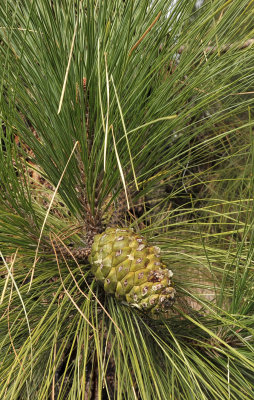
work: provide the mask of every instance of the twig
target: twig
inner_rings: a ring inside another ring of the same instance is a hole
[[[243,95],[254,94],[254,91],[247,91],[249,92],[243,92],[233,93],[229,94],[232,96],[233,95]]]
[[[254,37],[253,39],[249,39],[243,43],[238,42],[237,44],[235,43],[224,45],[220,48],[220,53],[224,53],[231,49],[236,47],[238,50],[244,49],[253,45],[254,43]],[[204,49],[205,53],[214,53],[218,51],[218,47],[216,46],[209,46]],[[184,50],[185,50],[189,47],[185,45],[183,45],[177,50],[178,54],[182,54]]]
[[[129,53],[129,57],[130,57],[132,53],[138,46],[143,40],[145,37],[149,32],[158,20],[159,19],[161,15],[161,11],[160,11],[152,23],[144,33],[141,37],[135,44],[131,49]]]

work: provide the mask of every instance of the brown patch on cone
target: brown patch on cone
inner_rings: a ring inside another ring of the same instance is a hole
[[[148,281],[151,282],[155,283],[157,282],[161,282],[161,281],[164,277],[164,275],[163,270],[159,270],[161,271],[151,271],[148,277]]]

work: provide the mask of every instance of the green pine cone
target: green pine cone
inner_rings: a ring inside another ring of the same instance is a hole
[[[157,247],[149,247],[144,238],[134,233],[132,229],[122,228],[107,228],[103,233],[95,236],[89,260],[92,266],[92,272],[100,283],[104,285],[104,289],[107,293],[114,294],[116,298],[133,307],[143,310],[148,310],[152,312],[166,312],[173,303],[174,299],[175,289],[172,287],[170,279],[173,274],[161,261],[160,256],[160,249]]]

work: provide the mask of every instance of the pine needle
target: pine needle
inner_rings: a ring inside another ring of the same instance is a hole
[[[53,250],[54,250],[55,255],[58,268],[60,278],[64,291],[71,301],[75,307],[88,324],[96,331],[96,329],[91,323],[79,307],[74,300],[66,288],[63,280],[59,263],[57,254],[52,238],[50,237],[51,242]]]
[[[107,149],[108,133],[109,129],[108,125],[109,121],[109,111],[110,105],[109,100],[110,102],[109,95],[109,79],[108,74],[107,59],[107,55],[108,54],[104,53],[105,61],[105,66],[106,82],[107,100],[107,107],[106,120],[105,133],[104,152],[104,171],[106,171],[106,155]]]
[[[67,81],[68,76],[71,62],[75,40],[78,25],[78,21],[77,19],[75,26],[72,41],[69,56],[66,71],[63,84],[59,105],[57,114],[59,114],[61,110],[64,96],[65,91],[66,87]]]
[[[8,284],[10,276],[8,272],[8,274],[6,278],[4,287],[2,293],[0,301],[0,306],[3,302],[5,294]],[[18,252],[18,248],[15,253],[10,267],[10,270],[13,274],[13,268],[16,258]]]
[[[135,171],[134,167],[133,160],[131,153],[128,137],[126,128],[123,115],[122,110],[117,92],[114,82],[113,76],[111,74],[111,78],[115,93],[120,114],[126,140],[129,154],[132,170],[136,187],[137,190],[139,190]]]
[[[89,290],[100,306],[104,312],[109,318],[122,335],[123,334],[121,330],[114,320],[112,318],[103,305],[95,294],[92,290],[84,276],[79,264],[74,256],[71,251],[60,238],[60,237],[55,234],[54,235],[56,239],[57,237],[57,239],[66,250],[75,262],[79,269],[87,286]],[[82,291],[77,282],[67,263],[65,258],[62,253],[62,255],[65,261],[67,267],[79,291],[87,298],[88,298],[86,294]]]
[[[28,291],[30,291],[33,279],[36,264],[38,260],[38,253],[40,245],[43,232],[52,206],[57,193],[65,173],[71,159],[78,144],[78,140],[74,146],[70,155],[67,161],[63,171],[61,175],[57,185],[55,189],[46,213],[42,226],[40,233],[38,242],[37,247],[35,252],[34,263],[33,262],[31,277]]]
[[[117,149],[115,138],[114,136],[113,125],[111,125],[110,128],[112,132],[113,141],[114,145],[114,148],[116,156],[118,166],[120,173],[120,174],[122,181],[125,193],[127,205],[128,210],[130,209],[130,205],[129,203],[127,189],[125,180],[123,171]]]
[[[17,284],[15,280],[11,269],[8,265],[1,251],[0,252],[0,256],[6,268],[14,286],[17,292],[18,296],[20,300],[24,311],[25,317],[26,320],[29,333],[30,342],[31,348],[31,361],[32,359],[33,352],[32,343],[31,331],[27,310],[26,312],[26,307],[19,289]],[[31,375],[32,373],[32,361],[31,363]]]

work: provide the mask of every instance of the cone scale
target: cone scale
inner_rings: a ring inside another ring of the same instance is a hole
[[[92,267],[91,269],[98,282],[104,286],[105,292],[114,295],[119,300],[132,307],[147,311],[156,313],[165,312],[171,307],[174,301],[175,290],[172,286],[171,282],[171,278],[173,274],[162,262],[160,256],[160,248],[148,245],[144,237],[134,233],[132,229],[122,228],[107,228],[103,233],[95,236],[89,259]]]

